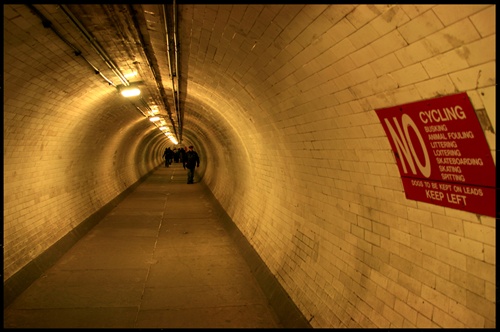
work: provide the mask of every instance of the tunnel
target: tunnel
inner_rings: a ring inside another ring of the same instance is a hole
[[[163,150],[194,146],[203,161],[195,171],[248,246],[312,328],[411,328],[496,328],[496,97],[496,4],[186,4],[174,2],[163,4],[4,4],[4,164],[4,309],[128,194],[164,166]],[[122,94],[135,87],[139,94],[127,97]]]

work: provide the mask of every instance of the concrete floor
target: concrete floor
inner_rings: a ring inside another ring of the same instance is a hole
[[[53,266],[18,297],[4,311],[4,328],[278,328],[282,326],[234,241],[218,220],[210,201],[208,189],[200,183],[187,184],[187,174],[180,164],[173,164],[169,168],[161,167],[156,170],[79,241]]]

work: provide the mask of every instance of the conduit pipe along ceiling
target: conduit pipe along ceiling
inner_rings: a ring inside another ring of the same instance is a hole
[[[177,5],[175,0],[174,0],[172,7],[172,20],[168,20],[168,13],[167,6],[163,5],[162,9],[163,9],[164,26],[166,39],[167,53],[169,68],[169,74],[171,78],[173,104],[177,117],[179,132],[179,139],[182,140],[183,116],[183,112],[180,106],[180,82],[179,59],[179,48],[177,34],[177,25],[178,21],[177,16]],[[172,57],[171,55],[172,51],[170,39],[172,40],[174,45],[173,49],[174,57],[174,66],[172,66]],[[169,23],[173,24],[171,28],[169,28]]]
[[[33,5],[27,5],[41,20],[44,27],[49,28],[62,40],[73,49],[75,55],[79,56],[87,62],[95,72],[105,79],[107,84],[115,87],[123,96],[128,97],[133,106],[146,118],[157,117],[159,119],[151,122],[175,144],[181,140],[182,124],[180,117],[178,95],[178,87],[174,83],[174,76],[178,79],[179,73],[177,63],[177,37],[168,35],[167,25],[165,21],[165,31],[161,31],[168,40],[173,39],[176,58],[175,73],[172,69],[172,63],[169,55],[169,64],[172,81],[173,102],[176,112],[177,122],[172,118],[161,80],[158,76],[144,40],[137,17],[137,12],[132,5],[102,5],[98,8],[103,9],[108,15],[113,15],[111,21],[109,16],[105,18],[112,24],[125,19],[127,26],[134,26],[137,36],[131,37],[134,41],[127,44],[135,44],[144,54],[145,61],[140,62],[136,60],[132,63],[138,65],[144,62],[154,78],[154,96],[160,96],[160,102],[147,102],[141,90],[141,86],[149,87],[145,81],[130,82],[127,77],[104,48],[100,45],[98,41],[70,9],[70,6],[74,6],[75,9],[84,11],[86,5],[64,5],[58,5],[68,20],[74,25],[84,38],[84,42],[90,45],[100,58],[119,79],[121,84],[116,85],[82,55],[82,51],[77,48],[63,36],[43,14]],[[156,104],[162,104],[169,118],[173,133],[169,129],[165,120]],[[166,6],[162,6],[164,16],[166,20]],[[129,24],[128,20],[132,20],[133,24]],[[130,65],[121,64],[125,67]],[[112,28],[119,28],[117,25]],[[173,14],[176,15],[176,9]]]
[[[153,5],[128,5],[129,10],[143,51],[149,67],[156,83],[156,87],[161,97],[163,106],[164,106],[168,113],[171,124],[175,135],[179,139],[175,141],[180,142],[182,129],[177,120],[177,127],[173,118],[163,84],[160,68],[158,68],[153,60],[157,60],[154,55],[150,54],[150,49],[154,49],[153,45],[150,44],[146,45],[144,35],[151,35],[153,29],[141,30],[142,25],[139,23],[139,19],[137,13],[142,12],[142,13],[155,14],[159,17],[161,17],[161,11],[165,11],[165,6]],[[162,40],[170,38],[166,29],[162,29],[159,33],[161,34]],[[148,26],[148,21],[145,17],[141,17],[145,22],[144,26]],[[171,99],[175,109],[176,102],[174,98]],[[173,136],[172,132],[168,136],[173,142],[172,136]],[[168,58],[168,67],[172,66],[170,61]],[[180,117],[176,111],[176,118]],[[159,24],[161,29],[164,25]],[[138,10],[133,6],[137,6]],[[165,13],[162,17],[166,17]]]

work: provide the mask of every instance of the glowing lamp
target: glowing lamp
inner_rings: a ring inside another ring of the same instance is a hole
[[[127,97],[132,97],[140,95],[141,92],[139,88],[135,87],[124,87],[126,88],[122,88],[120,92],[121,92],[122,96]]]

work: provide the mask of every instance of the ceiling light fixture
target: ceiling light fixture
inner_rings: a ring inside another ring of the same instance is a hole
[[[149,107],[151,108],[151,113],[154,115],[159,113],[160,112],[157,105],[153,105]]]
[[[121,89],[121,92],[122,96],[127,97],[132,97],[140,95],[141,92],[139,88],[133,87],[126,87],[128,88]]]
[[[174,145],[177,145],[178,143],[177,139],[172,135],[173,134],[169,132],[165,132],[165,134],[170,140]]]
[[[135,97],[140,95],[141,94],[141,90],[139,89],[138,85],[142,83],[143,82],[136,82],[132,83],[128,84],[130,85],[125,85],[121,84],[116,86],[119,92],[125,97]]]

